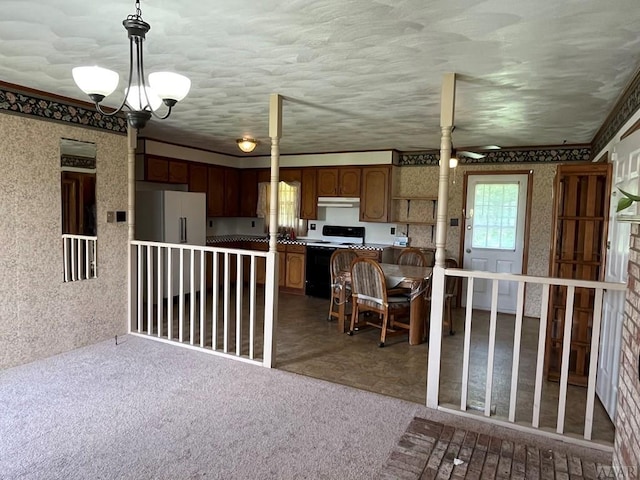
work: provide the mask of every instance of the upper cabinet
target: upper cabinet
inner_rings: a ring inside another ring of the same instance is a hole
[[[317,169],[312,167],[302,169],[301,186],[300,218],[308,220],[313,220],[317,219]]]
[[[207,164],[190,163],[189,166],[189,173],[188,188],[190,192],[202,192],[207,193],[208,189],[208,185]]]
[[[145,156],[144,180],[154,182],[187,184],[189,180],[189,164],[184,161],[152,156]]]
[[[358,167],[337,167],[333,168],[317,168],[317,196],[322,197],[340,196],[345,197],[358,197],[360,193],[361,169]]]
[[[389,222],[390,216],[390,203],[391,177],[392,167],[388,165],[362,167],[362,184],[360,210],[360,221],[367,222],[380,222],[385,223]]]
[[[258,170],[254,169],[244,169],[240,171],[240,210],[239,215],[243,217],[256,217],[256,213],[258,196]]]
[[[208,168],[208,184],[207,207],[207,216],[212,217],[219,217],[224,216],[224,203],[225,197],[224,184],[225,180],[224,173],[224,167],[210,165]]]
[[[231,217],[237,217],[240,213],[240,174],[238,169],[232,168],[224,168],[224,216]]]

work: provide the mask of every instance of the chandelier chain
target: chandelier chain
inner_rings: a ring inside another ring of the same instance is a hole
[[[135,14],[128,15],[128,19],[142,20],[142,14],[140,6],[140,0],[136,0],[135,3]]]

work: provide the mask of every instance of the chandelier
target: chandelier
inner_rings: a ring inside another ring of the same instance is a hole
[[[72,71],[74,80],[80,89],[87,94],[94,103],[98,111],[106,116],[113,116],[127,107],[125,113],[129,125],[134,128],[141,129],[146,125],[152,115],[160,119],[165,119],[170,115],[173,106],[188,94],[191,82],[187,77],[173,72],[156,72],[150,74],[148,84],[145,79],[143,56],[143,44],[145,36],[152,26],[143,20],[139,0],[135,0],[135,14],[128,16],[122,23],[128,34],[130,47],[129,52],[129,67],[128,84],[126,88],[124,97],[120,105],[115,111],[105,112],[101,107],[100,103],[106,97],[115,91],[119,82],[119,76],[116,72],[96,66],[75,67]],[[161,115],[155,112],[164,103],[168,109],[165,114]]]

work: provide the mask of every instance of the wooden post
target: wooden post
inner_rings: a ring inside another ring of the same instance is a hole
[[[448,206],[449,160],[451,156],[451,135],[454,123],[455,87],[456,78],[454,73],[446,73],[443,78],[441,100],[441,136],[438,201],[436,224],[436,247],[435,264],[432,275],[432,287],[428,363],[426,406],[434,409],[438,407],[440,370],[441,356],[442,325],[444,306],[445,276],[444,269],[446,253]]]

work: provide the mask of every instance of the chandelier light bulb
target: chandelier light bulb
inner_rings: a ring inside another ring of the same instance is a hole
[[[191,83],[190,79],[183,75],[172,72],[154,72],[149,75],[149,86],[155,91],[159,98],[165,101],[169,100],[175,103],[185,98],[190,89]]]

